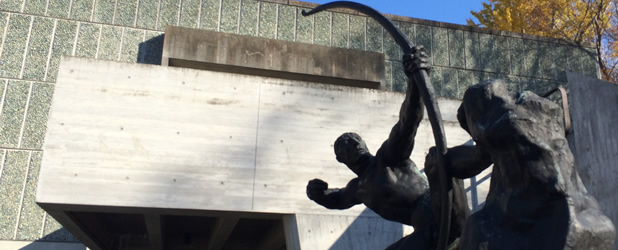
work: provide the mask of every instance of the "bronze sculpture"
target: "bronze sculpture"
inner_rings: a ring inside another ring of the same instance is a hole
[[[309,181],[307,188],[307,196],[312,200],[321,205],[331,209],[346,209],[362,203],[387,220],[394,221],[413,226],[416,230],[411,240],[418,249],[436,249],[438,222],[433,215],[438,214],[439,208],[432,212],[431,195],[427,181],[410,158],[414,145],[414,139],[418,127],[423,117],[423,105],[417,85],[414,79],[409,79],[408,86],[405,99],[400,110],[399,120],[393,127],[388,138],[382,145],[375,156],[370,153],[361,137],[354,133],[344,133],[334,143],[335,152],[337,160],[344,164],[358,176],[350,181],[345,188],[328,188],[327,182],[317,179]],[[462,181],[457,181],[453,186],[457,193],[464,194],[463,199],[457,199],[453,206],[453,222],[450,229],[454,236],[458,236],[463,228],[463,223],[470,212],[468,208]],[[410,75],[419,70],[429,70],[430,64],[422,46],[413,48],[413,54],[404,56],[403,62],[406,73]],[[434,164],[425,168],[431,182],[437,182],[437,173]],[[449,242],[454,241],[456,237],[450,237]]]
[[[461,126],[474,138],[476,145],[451,149],[447,152],[469,151],[469,154],[446,155],[449,160],[448,172],[457,178],[468,178],[493,164],[491,183],[485,206],[469,218],[462,235],[460,249],[610,249],[614,243],[615,229],[611,221],[602,213],[596,200],[588,194],[580,179],[575,167],[575,162],[565,137],[562,115],[562,111],[558,105],[531,92],[516,93],[508,91],[505,84],[500,79],[472,86],[466,92],[458,114]]]
[[[449,238],[452,202],[452,192],[448,191],[448,185],[452,180],[447,178],[444,165],[444,154],[446,154],[446,140],[442,123],[441,114],[434,93],[433,87],[429,78],[428,73],[425,69],[421,69],[405,73],[411,73],[411,75],[407,75],[408,79],[414,79],[419,89],[422,100],[426,107],[428,116],[434,136],[437,153],[436,155],[437,171],[439,181],[438,188],[442,191],[438,192],[440,201],[439,212],[437,216],[439,221],[439,233],[437,247],[439,249],[445,248]],[[353,2],[345,1],[335,1],[317,7],[308,12],[302,11],[303,16],[307,16],[332,8],[351,8],[369,16],[381,24],[388,33],[393,37],[395,41],[401,48],[404,55],[410,55],[414,54],[410,41],[391,21],[375,10],[367,6]]]
[[[409,42],[391,22],[372,8],[352,2],[338,1],[319,6],[307,14],[312,14],[329,8],[342,7],[353,8],[377,20],[392,35],[404,52],[404,70],[409,79],[408,91],[400,113],[400,120],[393,129],[389,137],[374,156],[370,154],[359,135],[348,133],[342,135],[335,144],[337,158],[359,176],[342,189],[328,189],[326,183],[318,179],[310,181],[307,187],[307,195],[316,202],[329,208],[343,209],[363,203],[386,219],[414,226],[416,232],[391,245],[388,249],[445,249],[447,244],[460,237],[458,249],[611,249],[616,236],[614,225],[600,210],[597,201],[588,194],[579,177],[565,136],[561,108],[552,102],[529,92],[517,93],[508,91],[502,81],[491,81],[472,86],[467,90],[458,113],[458,119],[462,128],[470,134],[477,145],[453,147],[447,151],[436,100],[427,77],[429,64],[419,47],[412,47]],[[436,148],[432,148],[426,159],[426,170],[429,182],[422,177],[409,157],[414,144],[414,136],[422,115],[422,101],[426,104],[436,140]],[[469,218],[465,194],[460,180],[474,176],[494,164],[489,194],[484,207]]]

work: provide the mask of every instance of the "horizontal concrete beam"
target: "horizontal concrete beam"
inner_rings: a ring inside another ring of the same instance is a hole
[[[27,241],[16,241],[0,240],[0,250],[13,250],[17,249],[36,250],[87,250],[86,246],[80,243],[51,242]]]
[[[372,52],[300,43],[249,36],[171,26],[166,27],[162,60],[162,65],[238,73],[281,78],[369,88],[379,88],[385,79],[384,54]]]

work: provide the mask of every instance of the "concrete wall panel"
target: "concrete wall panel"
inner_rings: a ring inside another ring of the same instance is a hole
[[[404,97],[401,93],[215,72],[109,62],[67,57],[63,62],[57,84],[44,148],[45,152],[38,188],[37,202],[81,205],[146,207],[257,212],[335,214],[358,215],[364,210],[364,206],[342,211],[328,210],[308,200],[305,195],[305,185],[309,179],[323,178],[334,187],[344,186],[355,175],[334,159],[333,142],[343,132],[357,132],[363,136],[374,153],[387,137],[392,126],[397,122],[399,109]],[[442,100],[443,114],[451,146],[464,143],[471,138],[454,122],[457,101]],[[422,169],[425,155],[434,140],[428,121],[424,119],[418,133],[413,159]]]
[[[45,147],[48,157],[44,158],[42,176],[50,176],[39,181],[39,202],[47,202],[50,194],[62,203],[105,204],[126,204],[132,206],[141,206],[145,200],[156,207],[168,207],[172,204],[179,203],[196,208],[224,209],[226,205],[244,210],[251,210],[251,189],[236,189],[235,186],[252,185],[255,154],[258,94],[258,86],[242,76],[225,74],[210,75],[195,71],[161,69],[162,74],[153,73],[153,67],[100,62],[96,63],[92,60],[69,58],[61,69],[60,78],[57,84]],[[214,195],[223,194],[235,203],[226,204],[222,201],[198,198],[208,194]],[[97,187],[106,186],[101,192],[84,192],[78,200],[75,192]],[[177,192],[184,195],[173,195],[169,192]]]
[[[618,108],[618,85],[608,82],[569,72],[568,76],[570,95],[570,108],[572,124],[572,137],[574,141],[570,143],[575,146],[573,152],[577,163],[578,171],[589,193],[599,201],[602,211],[613,221],[614,225],[618,225],[618,197],[615,192],[618,188],[618,162]],[[615,249],[618,249],[618,240],[615,245]]]
[[[295,216],[295,221],[298,228],[298,237],[301,249],[322,249],[341,250],[356,249],[360,250],[383,249],[401,238],[403,234],[403,230],[400,224],[387,221],[380,218],[372,217],[364,217],[328,215],[311,215],[299,214]]]

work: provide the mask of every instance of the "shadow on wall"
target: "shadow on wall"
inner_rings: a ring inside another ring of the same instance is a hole
[[[329,249],[330,250],[364,249],[383,249],[395,242],[403,237],[403,224],[388,221],[379,217],[368,208],[366,208],[345,230]]]
[[[63,228],[61,228],[49,234],[44,236],[40,239],[18,249],[23,250],[40,250],[44,249],[49,250],[86,250],[86,247],[77,240],[70,232]]]
[[[162,56],[164,39],[164,34],[160,35],[152,38],[146,41],[139,44],[138,50],[137,63],[150,64],[157,65],[161,65]]]

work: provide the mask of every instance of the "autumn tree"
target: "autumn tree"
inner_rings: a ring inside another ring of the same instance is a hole
[[[618,10],[616,6],[618,0],[490,0],[482,3],[483,7],[479,12],[471,11],[477,22],[467,19],[469,25],[549,37],[568,40],[580,45],[585,45],[593,44],[596,50],[601,72],[604,79],[616,82],[618,78],[618,73],[616,69],[618,61],[618,43],[616,39],[618,34],[617,26],[618,22]]]

